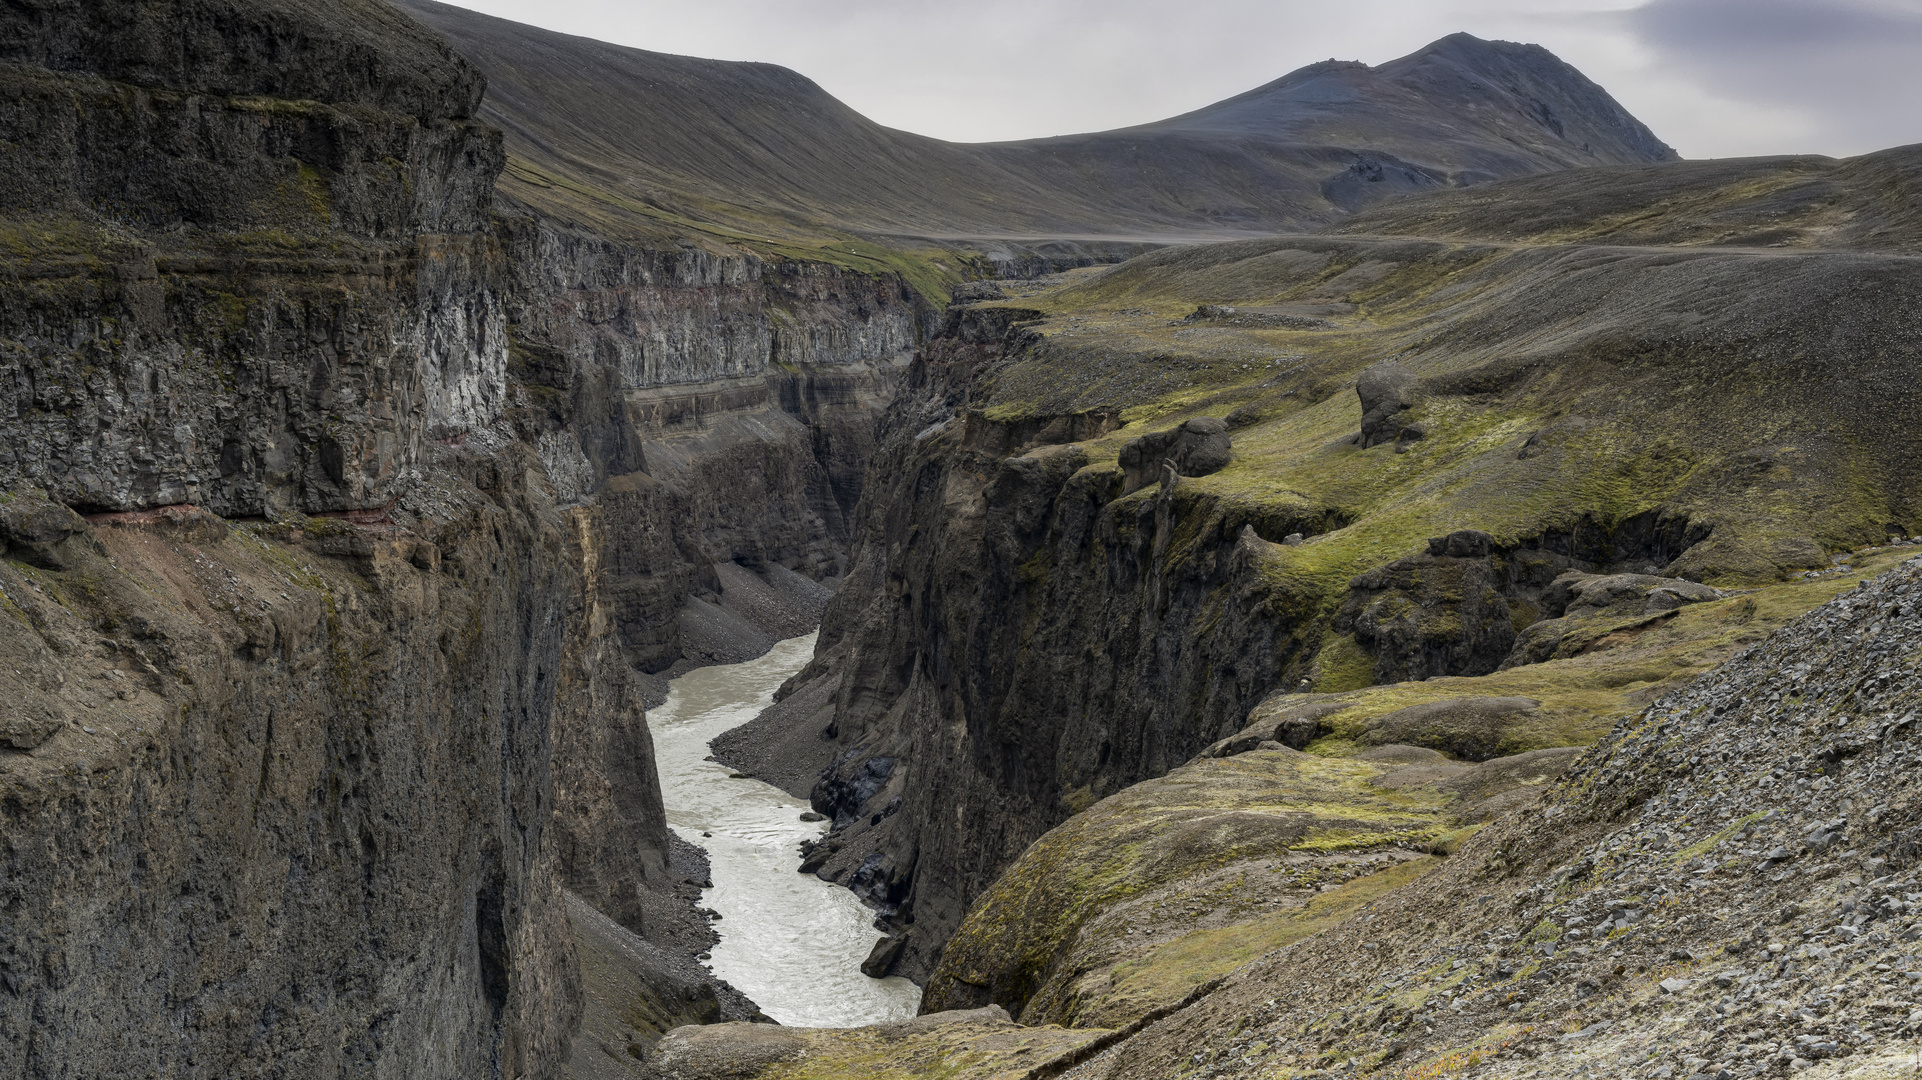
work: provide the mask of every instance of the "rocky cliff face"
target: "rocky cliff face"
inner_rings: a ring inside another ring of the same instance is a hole
[[[563,497],[593,495],[602,507],[611,620],[628,661],[645,673],[667,675],[694,664],[748,660],[779,638],[811,630],[827,594],[845,568],[850,515],[859,498],[873,444],[873,425],[932,313],[927,301],[895,280],[863,276],[821,264],[781,262],[690,247],[670,251],[569,229],[524,206],[503,220],[513,284],[506,306],[514,370],[529,388],[531,433]]]
[[[569,592],[562,520],[532,481],[532,455],[508,453],[498,460],[468,459],[432,473],[432,495],[406,498],[389,525],[233,525],[190,507],[64,521],[50,557],[4,567],[10,715],[4,782],[6,1068],[16,1075],[258,1076],[348,1070],[393,1076],[553,1075],[579,1006],[553,848],[546,832],[555,744],[548,723],[566,631],[549,602]],[[69,513],[18,491],[4,508],[11,520]]]
[[[888,414],[872,480],[889,485],[868,493],[854,568],[829,608],[817,659],[784,694],[806,699],[817,682],[834,684],[808,725],[814,761],[831,764],[812,797],[840,826],[810,861],[912,928],[895,970],[923,977],[968,904],[1016,854],[1065,815],[1138,778],[1163,773],[1230,730],[1279,677],[1291,628],[1253,593],[1256,566],[1240,538],[1246,526],[1277,536],[1327,528],[1317,515],[1253,522],[1241,510],[1187,491],[1171,471],[1154,487],[1126,497],[1124,470],[1095,464],[1074,440],[1095,438],[1119,425],[1118,414],[1100,411],[1004,423],[988,418],[975,398],[1005,352],[1033,344],[1006,326],[1006,312],[963,312],[914,367],[899,406]]]
[[[488,225],[499,137],[470,119],[481,81],[436,41],[382,10],[282,7],[172,12],[164,25],[110,4],[12,9],[5,121],[4,447],[0,449],[9,713],[3,768],[5,1069],[9,1074],[239,1076],[355,1071],[388,1076],[554,1075],[580,1004],[551,838],[554,698],[571,628],[561,615],[594,587],[567,554],[568,527],[538,460],[504,425],[508,396],[500,250]],[[135,31],[97,38],[124,15]]]
[[[495,197],[501,136],[473,119],[484,80],[435,38],[382,4],[258,5],[240,13],[189,4],[160,14],[104,2],[10,9],[0,77],[14,106],[1,120],[0,517],[11,711],[0,739],[5,1072],[23,1075],[280,1075],[290,1069],[403,1076],[557,1076],[582,1004],[564,888],[646,941],[624,947],[613,1055],[673,1024],[753,1011],[674,954],[700,948],[671,859],[643,706],[675,669],[745,656],[810,627],[841,569],[877,413],[929,309],[896,281],[730,252],[615,241]]]
[[[8,63],[4,182],[0,184],[16,281],[7,317],[7,419],[0,482],[41,485],[62,502],[93,512],[191,501],[227,516],[372,508],[390,504],[427,462],[426,444],[494,423],[505,403],[505,334],[495,287],[499,252],[487,233],[492,175],[501,165],[498,135],[468,119],[479,84],[450,89],[423,114],[376,112],[359,99],[379,96],[363,72],[340,69],[342,104],[274,98],[251,69],[222,70],[220,58],[246,52],[243,42],[222,44],[187,80],[224,87],[215,94],[116,80],[113,62],[73,70],[93,56],[60,53],[61,71]],[[309,19],[308,29],[324,42],[332,26]],[[419,48],[438,47],[417,30]]]

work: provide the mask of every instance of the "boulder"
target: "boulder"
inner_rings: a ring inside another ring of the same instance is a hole
[[[45,743],[61,730],[63,723],[48,716],[23,715],[16,712],[0,719],[0,745],[14,750],[25,751],[31,750]]]
[[[1363,412],[1359,444],[1365,448],[1394,441],[1404,429],[1403,413],[1420,401],[1420,378],[1406,366],[1390,361],[1383,361],[1366,368],[1357,380],[1356,388]]]
[[[1223,758],[1262,749],[1300,751],[1315,739],[1330,732],[1324,718],[1351,707],[1351,703],[1322,701],[1288,704],[1288,700],[1298,695],[1273,695],[1251,711],[1249,721],[1241,731],[1213,744],[1202,752],[1201,757]]]
[[[1423,704],[1397,710],[1367,722],[1359,742],[1367,746],[1406,744],[1437,750],[1465,760],[1479,762],[1497,757],[1507,742],[1510,732],[1540,708],[1536,700],[1520,697],[1465,697]]]
[[[1128,441],[1121,449],[1119,460],[1125,479],[1124,493],[1134,491],[1157,481],[1164,462],[1172,462],[1176,475],[1190,477],[1205,476],[1221,470],[1231,461],[1231,439],[1227,422],[1218,417],[1197,417],[1169,430],[1150,433]]]
[[[890,974],[894,966],[907,944],[909,933],[891,937],[885,937],[877,940],[869,955],[860,966],[862,973],[871,978],[883,978]]]
[[[1620,574],[1600,575],[1571,571],[1558,577],[1543,596],[1543,608],[1569,618],[1603,614],[1657,614],[1690,604],[1722,599],[1723,594],[1715,588],[1684,579],[1644,574]]]
[[[1497,543],[1492,535],[1482,531],[1469,529],[1454,532],[1443,537],[1431,538],[1426,542],[1430,556],[1441,557],[1474,558],[1485,557],[1497,548]]]
[[[15,493],[3,496],[7,500],[0,503],[0,551],[10,558],[46,569],[65,569],[68,561],[59,553],[63,542],[88,530],[87,522],[68,507],[33,493]]]

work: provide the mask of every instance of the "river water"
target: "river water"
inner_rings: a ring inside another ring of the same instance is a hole
[[[881,934],[872,927],[873,913],[847,890],[798,871],[800,840],[823,834],[827,823],[806,823],[798,817],[810,807],[777,788],[756,780],[729,779],[730,768],[707,760],[709,739],[750,720],[771,703],[774,691],[813,656],[814,634],[781,642],[768,655],[748,663],[700,668],[672,681],[666,704],[647,713],[656,748],[668,823],[681,837],[708,850],[714,887],[704,893],[704,904],[723,915],[715,925],[721,940],[712,951],[711,970],[754,1000],[765,1013],[786,1026],[852,1027],[914,1016],[921,990],[903,978],[870,979],[858,969]]]

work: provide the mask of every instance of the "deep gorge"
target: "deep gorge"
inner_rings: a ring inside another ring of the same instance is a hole
[[[578,232],[493,198],[500,136],[471,119],[482,81],[440,43],[377,4],[355,8],[361,29],[292,14],[313,63],[296,85],[236,60],[288,28],[278,10],[195,29],[212,48],[169,70],[140,38],[119,53],[56,16],[23,25],[6,68],[11,272],[5,284],[5,458],[9,682],[20,704],[7,723],[5,1041],[9,1075],[90,1075],[96,1070],[230,1076],[352,1069],[404,1076],[555,1075],[582,1001],[560,890],[567,889],[672,952],[697,920],[675,891],[643,703],[688,665],[742,659],[810,625],[840,572],[877,413],[932,310],[901,283],[693,248],[654,249]],[[687,968],[649,972],[662,1024],[714,1015]],[[355,58],[373,56],[374,81],[356,81]]]
[[[1742,1016],[1767,961],[1779,1021],[1820,1030],[1769,1068],[1917,1036],[1892,1003],[1850,1033],[1804,973],[1893,984],[1907,958],[1847,948],[1914,940],[1915,811],[1900,794],[1915,654],[1910,533],[1922,532],[1913,154],[1688,163],[1546,49],[1454,36],[1384,65],[1318,64],[1228,102],[1144,128],[1016,144],[954,145],[874,126],[792,71],[625,50],[414,0],[181,1],[27,0],[0,11],[0,1076],[749,1078],[890,1075],[908,1067],[1098,1077],[1452,1069],[1471,1052],[1512,1076],[1685,1008],[1705,1065],[1773,1030]],[[690,670],[748,661],[819,627],[814,655],[759,717],[713,741],[714,762],[811,805],[796,863],[871,907],[877,941],[861,971],[926,984],[922,1018],[845,1031],[782,1029],[700,963],[715,941],[703,853],[670,833],[648,714]],[[1333,87],[1360,104],[1338,132],[1287,95]]]

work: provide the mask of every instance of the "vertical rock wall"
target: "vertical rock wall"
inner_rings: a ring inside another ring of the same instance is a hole
[[[985,418],[976,399],[983,375],[1026,341],[1004,312],[959,312],[916,364],[886,422],[863,508],[848,582],[829,605],[814,663],[783,691],[786,701],[826,699],[807,716],[787,719],[789,754],[813,753],[828,769],[812,792],[816,808],[834,814],[836,830],[808,861],[881,908],[905,937],[891,966],[895,973],[924,978],[969,904],[1021,850],[1071,813],[1135,781],[1165,772],[1240,723],[1248,707],[1273,687],[1298,642],[1293,622],[1271,601],[1242,539],[1246,510],[1197,495],[1173,479],[1129,496],[1119,466],[1095,467],[1076,444],[1119,425],[1113,413],[1093,412],[1002,423]],[[1263,521],[1262,531],[1313,529],[1314,522]]]
[[[742,660],[758,654],[774,638],[809,629],[834,581],[845,571],[849,525],[873,448],[873,429],[905,364],[935,314],[926,301],[900,284],[818,264],[764,262],[755,256],[684,247],[671,251],[569,229],[527,207],[516,207],[502,222],[514,285],[508,307],[515,373],[529,385],[534,438],[563,496],[591,493],[603,510],[609,614],[628,661],[647,673],[668,676],[693,664]]]
[[[555,1076],[580,1007],[551,820],[557,683],[599,662],[569,634],[592,587],[541,461],[510,426],[504,261],[490,221],[500,137],[471,119],[481,80],[439,42],[377,3],[331,5],[20,4],[8,10],[0,130],[0,530],[0,692],[9,702],[0,749],[0,1074],[12,1076]]]

